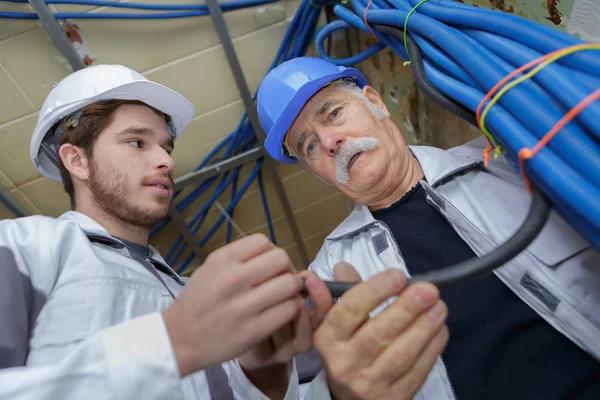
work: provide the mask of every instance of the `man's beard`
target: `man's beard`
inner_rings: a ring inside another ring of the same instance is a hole
[[[94,203],[109,217],[123,223],[142,228],[150,228],[164,218],[168,212],[168,200],[164,200],[165,206],[154,209],[145,208],[140,204],[136,200],[125,175],[111,166],[100,168],[92,161],[90,167],[90,174],[88,183]]]

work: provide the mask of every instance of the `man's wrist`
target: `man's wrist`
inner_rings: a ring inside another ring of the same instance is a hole
[[[181,377],[183,377],[198,370],[193,364],[193,358],[188,356],[191,352],[186,349],[184,337],[181,332],[182,330],[180,326],[178,326],[177,319],[173,310],[170,308],[161,313],[163,318],[178,366]]]

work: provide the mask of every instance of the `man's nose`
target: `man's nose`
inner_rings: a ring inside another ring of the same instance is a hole
[[[334,156],[342,145],[344,144],[345,138],[342,134],[329,132],[328,134],[327,132],[322,134],[321,141],[325,149],[330,156]]]
[[[165,150],[161,148],[157,159],[156,168],[161,171],[166,172],[171,172],[174,170],[175,162],[171,155]]]

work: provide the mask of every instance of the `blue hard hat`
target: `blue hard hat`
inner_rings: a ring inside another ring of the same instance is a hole
[[[355,69],[335,65],[322,59],[309,57],[298,57],[285,62],[270,71],[263,80],[259,88],[257,98],[257,109],[259,118],[266,135],[265,147],[267,151],[274,159],[283,163],[294,163],[298,161],[286,152],[283,148],[283,139],[304,106],[314,94],[329,83],[342,79],[351,79],[361,88],[367,85],[367,80],[361,72]]]

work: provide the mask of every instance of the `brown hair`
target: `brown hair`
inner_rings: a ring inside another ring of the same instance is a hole
[[[81,116],[76,126],[72,127],[66,128],[60,139],[60,146],[67,143],[74,145],[82,149],[87,157],[91,158],[96,140],[98,136],[111,122],[115,112],[120,106],[128,104],[141,105],[147,106],[146,104],[135,100],[108,100],[94,103],[83,108]],[[60,157],[58,157],[58,165],[61,175],[64,188],[70,198],[71,208],[75,210],[75,190],[72,178],[69,172],[65,167]],[[151,107],[150,108],[166,120],[165,114]]]

